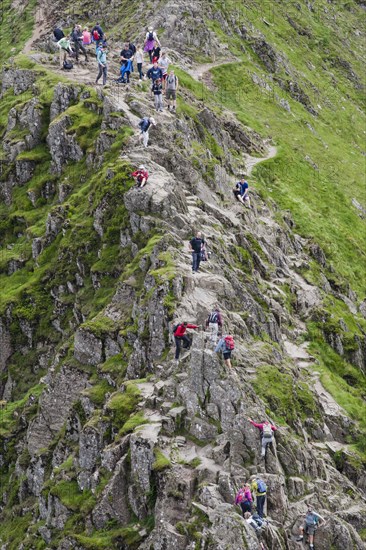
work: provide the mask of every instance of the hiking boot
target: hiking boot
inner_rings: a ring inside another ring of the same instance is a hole
[[[303,541],[303,535],[301,535],[297,537],[296,540],[296,541],[301,542],[299,541]]]

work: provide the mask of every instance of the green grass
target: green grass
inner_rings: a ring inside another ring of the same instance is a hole
[[[143,412],[138,412],[130,417],[125,423],[122,427],[119,432],[119,435],[122,436],[132,431],[134,431],[135,428],[148,422],[146,418],[144,416]]]
[[[171,467],[172,465],[170,461],[166,456],[160,449],[156,448],[154,450],[155,460],[151,468],[155,471],[161,471]]]
[[[112,395],[107,404],[107,409],[110,411],[113,425],[118,429],[122,428],[128,420],[130,416],[135,410],[141,398],[140,391],[134,382],[126,382],[124,392],[118,392]]]

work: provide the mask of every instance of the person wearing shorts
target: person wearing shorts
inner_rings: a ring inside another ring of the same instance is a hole
[[[224,361],[226,365],[230,368],[231,368],[231,357],[232,351],[227,348],[226,344],[225,337],[222,337],[219,341],[215,349],[215,353],[219,353],[220,351],[222,352]]]
[[[166,98],[168,105],[168,110],[176,111],[176,93],[178,89],[178,83],[179,85],[178,77],[175,75],[173,70],[171,70],[165,82]]]

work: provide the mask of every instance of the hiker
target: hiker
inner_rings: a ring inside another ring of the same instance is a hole
[[[76,24],[73,30],[70,35],[71,38],[74,44],[76,61],[78,64],[79,58],[79,51],[81,50],[85,57],[85,62],[87,62],[88,61],[87,52],[82,42],[83,42],[83,35],[81,31],[81,26]]]
[[[87,29],[89,28],[85,27],[82,32],[82,42],[84,46],[90,45],[92,42],[92,37],[91,32]]]
[[[163,76],[163,82],[164,92],[165,90],[165,83],[168,75],[168,71],[169,65],[171,62],[165,51],[162,51],[160,58],[158,60],[158,65],[161,70],[162,70]]]
[[[132,177],[136,178],[136,187],[140,188],[144,187],[144,186],[147,182],[149,175],[146,169],[143,165],[139,165],[139,169],[132,173]]]
[[[62,37],[57,43],[58,46],[60,50],[59,49],[59,54],[60,68],[63,69],[65,64],[67,63],[67,57],[68,53],[72,57],[73,53],[69,39],[65,37]]]
[[[96,46],[98,46],[100,42],[101,41],[102,41],[104,37],[104,33],[101,27],[98,22],[97,22],[95,26],[93,27],[91,31],[92,41],[96,43]]]
[[[233,191],[235,198],[244,205],[248,207],[249,208],[251,208],[250,200],[249,195],[249,187],[248,183],[243,176],[240,181],[236,183],[236,185]]]
[[[263,518],[264,512],[264,508],[266,497],[267,487],[263,480],[256,476],[251,476],[251,489],[256,498],[256,509],[258,514],[260,518]]]
[[[153,84],[154,82],[154,81],[158,79],[162,79],[163,75],[162,70],[158,67],[158,63],[156,62],[155,62],[152,67],[148,70],[147,75],[148,78],[152,80]]]
[[[197,273],[199,271],[199,267],[201,259],[201,250],[203,246],[205,243],[204,239],[202,238],[202,234],[201,232],[197,232],[196,237],[192,238],[190,242],[189,241],[190,249],[190,250],[192,254],[192,271],[193,273]]]
[[[262,443],[261,453],[261,457],[264,458],[266,454],[266,449],[267,445],[273,443],[273,432],[278,429],[268,421],[266,420],[261,423],[255,423],[250,417],[248,419],[250,423],[261,431]]]
[[[116,80],[118,81],[116,82],[127,84],[125,83],[129,84],[130,82],[129,77],[130,79],[130,75],[133,70],[133,68],[132,59],[129,59],[126,63],[121,65],[120,72],[120,78]]]
[[[156,125],[156,123],[153,117],[144,117],[144,118],[140,120],[139,125],[140,131],[139,141],[143,140],[143,144],[145,148],[148,146],[149,136],[149,129],[151,125]]]
[[[55,27],[53,31],[54,37],[57,43],[58,42],[61,40],[61,39],[65,37],[65,36],[61,27]]]
[[[314,538],[315,532],[318,526],[324,521],[325,521],[323,517],[313,511],[311,507],[309,507],[306,514],[304,524],[300,526],[299,531],[299,535],[296,541],[302,541],[304,536],[304,531],[308,535],[309,539],[309,545],[312,550],[314,547]]]
[[[261,528],[263,527],[264,521],[257,515],[252,515],[250,511],[248,511],[243,514],[243,516],[245,520],[255,531],[259,539],[260,539],[261,533]],[[260,550],[265,550],[265,546],[261,540],[259,540],[260,548]]]
[[[219,307],[217,305],[215,308],[209,315],[206,322],[206,329],[209,329],[211,333],[211,341],[216,344],[219,332],[219,330],[221,334],[222,328],[222,318]]]
[[[163,86],[162,85],[162,80],[159,78],[153,82],[152,88],[152,92],[154,96],[155,108],[157,112],[163,112],[163,107],[162,90]]]
[[[176,76],[175,75],[173,70],[171,70],[168,77],[167,78],[165,83],[166,99],[168,102],[168,110],[176,111],[176,93],[178,89],[178,77]]]
[[[128,48],[132,51],[132,55],[135,56],[137,49],[133,42],[129,39],[126,41],[128,45]]]
[[[226,335],[221,338],[218,343],[215,349],[215,353],[220,353],[218,352],[222,351],[225,365],[230,368],[232,367],[231,362],[231,358],[232,350],[233,352],[235,346],[233,337],[230,335]]]
[[[243,518],[246,512],[251,512],[252,508],[252,502],[253,500],[250,488],[250,484],[249,483],[245,483],[239,490],[236,496],[235,501],[235,505],[240,505],[242,512]]]
[[[128,42],[126,42],[120,54],[120,60],[122,64],[121,69],[121,74],[122,82],[124,82],[124,77],[126,73],[127,83],[129,83],[129,80],[130,74],[133,70],[133,50],[129,48],[131,47],[130,46]]]
[[[153,51],[156,43],[160,46],[161,46],[160,42],[155,31],[154,31],[153,27],[149,27],[147,32],[146,35],[144,46],[144,52],[148,52],[149,56],[150,62],[152,61]]]
[[[139,73],[139,80],[142,81],[145,77],[144,73],[143,72],[143,65],[144,59],[142,47],[141,45],[138,45],[136,51],[135,57],[137,65],[137,69]]]
[[[198,325],[190,324],[186,322],[186,321],[173,327],[173,331],[175,342],[176,347],[175,358],[178,362],[179,358],[182,344],[183,341],[183,347],[187,348],[189,349],[191,345],[191,341],[186,334],[186,329],[199,329]]]
[[[152,63],[157,62],[158,62],[160,57],[161,47],[155,41],[152,55]]]
[[[97,59],[99,70],[95,83],[98,84],[99,79],[103,74],[103,87],[106,83],[107,79],[107,64],[106,49],[104,45],[100,44],[97,50]]]
[[[207,243],[204,243],[201,249],[201,261],[207,261],[209,260],[210,252],[207,251]]]

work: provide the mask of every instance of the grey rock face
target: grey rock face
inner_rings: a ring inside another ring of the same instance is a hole
[[[2,74],[2,92],[4,92],[13,86],[14,91],[14,95],[18,95],[26,91],[32,87],[35,81],[37,76],[35,72],[31,70],[21,69],[5,69]]]
[[[82,363],[92,365],[96,365],[102,361],[102,354],[103,346],[102,341],[95,336],[90,332],[83,329],[78,329],[75,335],[74,344],[74,355],[76,359]]]
[[[72,125],[72,121],[67,115],[61,118],[56,120],[50,124],[47,138],[47,142],[49,147],[52,159],[52,171],[59,174],[62,172],[62,166],[70,161],[79,161],[83,156],[83,151],[76,141],[75,137],[67,133],[67,128]]]
[[[50,111],[50,121],[54,120],[57,116],[66,111],[69,106],[73,103],[77,101],[80,92],[80,88],[62,83],[60,83],[55,87],[54,94],[54,98],[51,104]]]

